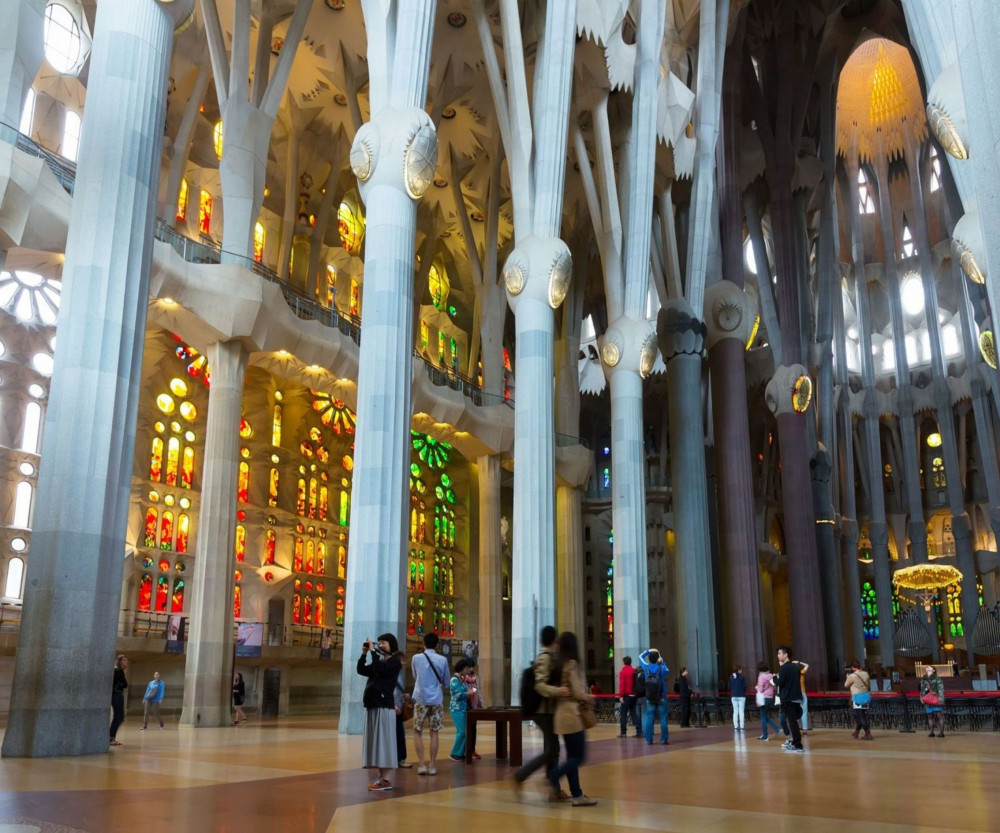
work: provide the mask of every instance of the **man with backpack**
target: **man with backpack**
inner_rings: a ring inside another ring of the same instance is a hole
[[[522,673],[521,692],[522,717],[532,719],[543,733],[543,751],[516,770],[513,776],[514,787],[519,791],[527,778],[544,765],[547,778],[559,763],[559,741],[554,729],[554,715],[556,700],[564,695],[559,685],[559,672],[557,634],[556,629],[549,625],[541,630],[540,639],[542,648],[530,667]],[[549,793],[549,801],[568,801],[572,796],[560,789]]]
[[[639,657],[639,664],[646,702],[646,706],[643,717],[643,727],[647,745],[653,744],[653,729],[655,721],[659,718],[660,728],[660,744],[669,745],[669,733],[667,719],[668,704],[666,694],[666,682],[669,669],[664,663],[659,653],[654,647],[643,652]]]

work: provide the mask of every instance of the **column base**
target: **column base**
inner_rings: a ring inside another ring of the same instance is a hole
[[[11,709],[3,742],[2,757],[26,757],[33,758],[89,755],[106,753],[109,749],[110,711],[110,690],[108,703],[102,707],[87,709],[76,708],[54,709]]]
[[[229,707],[206,706],[195,708],[183,708],[180,719],[180,725],[192,728],[219,728],[232,725],[233,719],[233,712]]]

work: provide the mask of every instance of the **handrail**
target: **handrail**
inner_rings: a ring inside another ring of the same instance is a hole
[[[186,262],[216,264],[224,262],[240,264],[262,278],[279,286],[288,306],[297,317],[304,320],[314,320],[329,327],[336,327],[360,346],[361,330],[361,319],[324,305],[279,276],[274,270],[241,254],[223,251],[221,247],[200,242],[183,235],[158,217],[155,223],[154,238],[171,246]],[[425,364],[428,377],[435,386],[447,386],[461,393],[477,405],[505,404],[513,408],[513,399],[485,393],[477,382],[457,371],[435,366],[431,360],[414,347],[413,354]],[[43,159],[66,190],[72,195],[75,183],[76,165],[44,148],[6,123],[0,121],[0,139],[30,155]]]

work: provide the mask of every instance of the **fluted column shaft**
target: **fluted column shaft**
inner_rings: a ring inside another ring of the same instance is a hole
[[[5,23],[0,29],[0,121],[16,129],[19,125],[27,91],[31,86],[43,59],[43,17],[46,7],[46,0],[0,0],[0,19]]]
[[[154,0],[105,0],[98,6],[88,94],[63,276],[62,310],[57,331],[59,351],[50,391],[22,619],[3,754],[9,756],[80,755],[106,751],[108,738],[108,701],[116,643],[140,376],[146,317],[158,164],[160,158],[173,27],[170,17]]]
[[[483,702],[487,706],[500,706],[506,703],[504,683],[504,626],[502,596],[502,555],[500,486],[501,480],[500,459],[498,455],[484,455],[477,459],[479,498],[479,603],[478,616],[479,664],[478,675]]]
[[[180,723],[197,727],[221,727],[230,723],[233,640],[234,554],[240,438],[239,433],[245,374],[249,353],[239,341],[211,343],[205,354],[212,373],[207,416],[201,499],[190,600],[190,625],[185,668],[183,708]]]

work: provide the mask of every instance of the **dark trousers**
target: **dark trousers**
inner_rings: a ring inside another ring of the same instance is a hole
[[[562,776],[566,775],[571,796],[576,799],[583,795],[579,779],[579,767],[584,763],[586,746],[585,731],[575,733],[562,736],[566,752],[566,758],[562,765],[555,768],[549,777],[550,785],[554,792],[559,791],[559,781]]]
[[[863,730],[866,735],[870,734],[870,728],[867,708],[852,708],[856,728],[855,729],[855,736]]]
[[[551,775],[556,768],[559,760],[559,740],[554,731],[553,724],[554,716],[550,713],[538,713],[532,718],[543,734],[543,752],[528,761],[513,773],[517,780],[522,782],[544,765],[547,778],[551,779]]]
[[[782,711],[788,724],[791,735],[791,739],[792,743],[795,748],[802,748],[802,739],[799,721],[802,715],[802,708],[800,703],[794,702],[785,703],[782,701]]]
[[[691,703],[691,699],[690,695],[686,696],[682,695],[680,698],[680,725],[683,727],[690,727]]]
[[[634,695],[625,695],[620,705],[620,731],[621,735],[625,735],[629,716],[631,716],[632,723],[637,734],[641,732],[639,725],[639,721],[637,711],[637,697]]]
[[[397,754],[398,761],[405,761],[407,757],[404,722],[401,714],[396,713],[396,732]]]
[[[124,705],[124,694],[120,691],[112,691],[112,700],[113,718],[110,727],[110,740],[115,740],[117,731],[124,720],[125,716]]]

